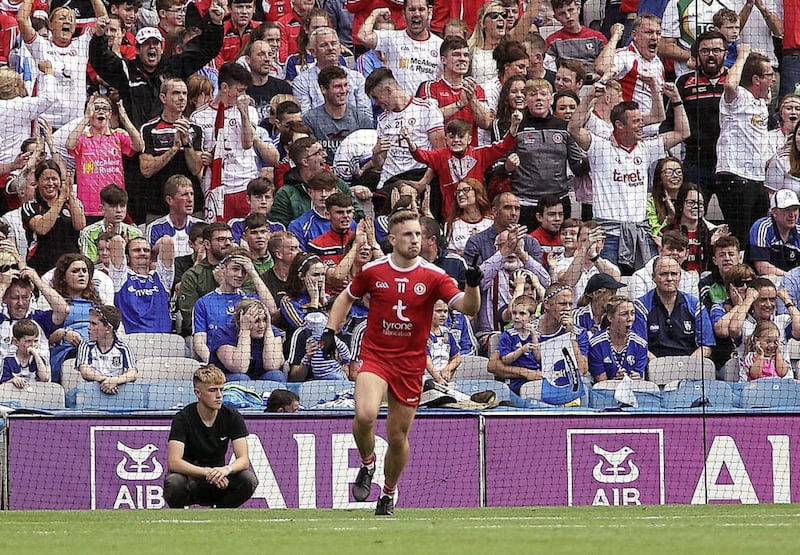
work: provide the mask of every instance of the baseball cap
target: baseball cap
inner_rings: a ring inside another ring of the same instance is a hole
[[[590,294],[602,288],[612,290],[616,290],[625,286],[625,284],[617,281],[609,275],[604,273],[599,273],[592,276],[585,287],[584,294]]]
[[[158,39],[159,41],[163,41],[163,37],[161,33],[157,28],[153,27],[142,27],[137,33],[135,37],[136,43],[140,45],[144,43],[149,39]]]
[[[796,193],[789,189],[783,189],[777,191],[773,196],[769,207],[783,209],[796,206],[800,206],[800,201]]]

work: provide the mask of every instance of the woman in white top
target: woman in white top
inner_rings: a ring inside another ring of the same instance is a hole
[[[448,217],[446,226],[447,246],[448,251],[462,255],[467,241],[469,237],[484,230],[493,225],[492,210],[484,188],[480,181],[472,178],[465,178],[456,185],[455,196],[456,201],[453,205],[451,213]]]
[[[506,8],[498,1],[491,1],[480,8],[478,14],[474,31],[468,42],[471,61],[470,74],[477,83],[483,83],[497,76],[496,62],[493,58],[493,52],[496,47],[506,35]]]
[[[789,189],[800,195],[800,146],[798,146],[798,128],[800,124],[799,122],[788,136],[788,140],[768,162],[765,183],[768,192],[771,198],[775,191],[783,189]]]
[[[789,93],[781,98],[777,112],[781,126],[768,132],[768,141],[769,149],[768,151],[770,156],[776,153],[785,145],[800,119],[800,95],[793,93]]]

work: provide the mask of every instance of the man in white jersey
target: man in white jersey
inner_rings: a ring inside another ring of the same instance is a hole
[[[93,27],[87,27],[83,34],[74,39],[76,20],[75,13],[71,8],[60,7],[53,10],[49,17],[50,40],[37,33],[30,20],[33,0],[24,0],[17,13],[16,18],[27,47],[37,62],[47,61],[52,64],[55,77],[56,96],[60,101],[53,104],[45,113],[54,129],[83,114],[86,97],[86,71],[89,53],[89,43],[93,35]],[[105,21],[107,14],[105,6],[101,0],[90,0],[96,17]],[[54,86],[48,81],[42,81],[47,86]]]
[[[720,104],[720,134],[717,142],[716,191],[725,222],[729,224],[731,233],[736,236],[742,246],[748,243],[750,226],[758,219],[766,215],[768,208],[767,196],[764,191],[765,167],[769,155],[766,151],[769,114],[768,109],[771,88],[776,81],[775,72],[766,56],[750,52],[750,45],[740,44],[738,51],[737,62],[729,69]]]
[[[651,257],[655,252],[646,218],[647,197],[650,186],[649,166],[666,155],[666,150],[680,143],[690,136],[689,122],[682,101],[673,83],[664,84],[664,92],[673,104],[675,117],[674,130],[651,138],[643,139],[643,117],[636,102],[622,102],[612,109],[610,119],[614,130],[610,139],[597,136],[583,128],[595,98],[605,94],[605,87],[597,84],[585,95],[578,109],[569,123],[568,130],[578,144],[586,151],[592,171],[594,198],[594,215],[606,233],[606,240],[601,256],[617,265],[621,263],[638,268]],[[633,250],[635,264],[619,257],[621,237],[626,252]],[[636,239],[644,237],[644,242]]]
[[[413,158],[400,136],[400,129],[410,129],[413,141],[420,149],[428,150],[444,147],[443,117],[435,100],[415,98],[402,89],[389,68],[378,68],[370,74],[365,83],[366,94],[385,110],[377,119],[378,141],[373,149],[373,166],[382,171],[377,189],[382,189],[390,178],[420,179],[424,173],[426,166]],[[415,170],[419,170],[419,175],[408,175]]]
[[[440,49],[443,39],[431,34],[428,28],[430,10],[426,0],[405,0],[403,12],[407,27],[403,30],[373,30],[376,19],[392,17],[389,8],[384,7],[375,9],[367,18],[359,29],[357,39],[368,49],[373,49],[381,53],[384,63],[396,76],[399,84],[409,94],[415,94],[422,82],[436,79],[441,71]]]
[[[656,80],[659,87],[664,84],[664,66],[657,54],[661,35],[661,24],[659,19],[651,14],[643,14],[634,21],[632,32],[632,41],[627,47],[617,50],[617,45],[624,33],[623,24],[612,26],[610,40],[595,61],[595,68],[599,76],[610,70],[614,71],[612,78],[618,81],[622,87],[622,100],[637,102],[642,113],[650,112],[653,101],[652,89],[648,80],[642,77],[652,76]],[[659,125],[652,125],[645,128],[645,134],[649,136],[657,134]]]

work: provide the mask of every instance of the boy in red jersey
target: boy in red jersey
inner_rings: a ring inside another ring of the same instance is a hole
[[[453,308],[468,315],[474,315],[480,307],[479,285],[483,274],[477,267],[469,268],[466,273],[466,292],[461,292],[447,274],[420,258],[421,230],[417,213],[404,209],[390,216],[388,238],[393,247],[392,253],[366,265],[336,300],[331,310],[328,326],[320,339],[323,355],[329,358],[333,355],[335,332],[341,328],[355,300],[370,293],[370,311],[362,344],[362,365],[356,381],[353,433],[359,450],[362,464],[353,487],[353,497],[359,502],[368,498],[375,467],[375,425],[382,399],[388,390],[389,407],[386,425],[389,446],[385,458],[385,480],[382,494],[377,503],[376,515],[392,515],[394,490],[409,456],[408,435],[415,415],[423,385],[422,378],[426,363],[426,347],[434,303],[442,298]]]

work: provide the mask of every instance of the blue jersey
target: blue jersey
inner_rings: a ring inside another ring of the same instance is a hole
[[[172,324],[169,308],[169,290],[163,285],[158,273],[152,271],[145,275],[139,275],[129,270],[126,280],[115,294],[114,304],[120,311],[126,333],[170,333],[172,329]]]
[[[459,347],[453,335],[449,329],[445,327],[440,327],[440,334],[430,333],[427,345],[427,355],[431,358],[434,368],[440,371],[444,369],[452,358],[459,354]]]
[[[601,325],[601,321],[595,319],[591,309],[591,304],[576,308],[573,311],[573,323],[577,326],[589,332],[590,336],[599,332]]]
[[[330,230],[330,220],[325,218],[318,214],[315,210],[311,209],[298,217],[291,221],[288,227],[288,231],[292,232],[298,239],[300,251],[307,251],[308,242],[313,239],[322,235]]]
[[[194,224],[203,221],[192,216],[188,216],[186,225],[179,228],[174,225],[169,215],[155,219],[146,227],[146,235],[152,249],[158,240],[165,235],[173,238],[175,249],[174,253],[176,257],[191,254],[192,250],[189,244],[189,240],[188,235],[191,228]]]
[[[478,351],[478,342],[471,325],[465,315],[455,310],[451,310],[445,324],[449,329],[459,346],[459,352],[463,355],[476,355]]]
[[[256,295],[239,290],[231,293],[223,293],[219,288],[201,297],[194,306],[193,317],[194,333],[204,332],[208,333],[233,321],[233,316],[236,308],[240,301],[247,298],[257,298]]]
[[[122,375],[130,368],[135,368],[135,358],[130,348],[116,336],[112,345],[107,352],[103,352],[95,341],[85,341],[80,344],[78,348],[75,366],[88,365],[96,373],[109,377],[114,377]]]
[[[209,363],[215,365],[226,373],[230,373],[219,358],[217,352],[222,346],[228,345],[237,346],[239,331],[235,324],[232,322],[210,332],[207,342],[210,353]],[[250,354],[251,360],[247,375],[252,379],[257,379],[270,370],[281,370],[273,368],[264,368],[263,359],[264,340],[263,337],[258,339],[251,338],[251,349]],[[275,337],[281,337],[284,332],[272,325],[272,330]]]
[[[244,218],[232,218],[229,222],[234,240],[234,243],[241,244],[242,237],[244,232]],[[267,227],[270,234],[280,231],[286,231],[286,227],[282,223],[274,222],[267,220]]]
[[[32,357],[27,365],[22,366],[16,356],[10,356],[3,359],[2,373],[0,375],[0,383],[4,383],[16,377],[22,378],[30,382],[37,380],[38,367],[35,358]]]
[[[532,342],[532,334],[529,334],[527,338],[522,339],[514,327],[503,332],[500,337],[498,347],[498,351],[501,357],[505,356],[515,351],[524,345]],[[540,363],[531,352],[520,355],[511,365],[523,367],[532,370],[540,370]],[[514,392],[518,394],[522,385],[529,380],[522,378],[511,378],[509,381],[509,386]]]
[[[628,375],[637,374],[644,379],[645,369],[648,363],[648,349],[647,340],[631,331],[624,350],[618,353],[612,349],[608,330],[603,330],[591,338],[589,342],[588,361],[590,373],[594,376],[605,374],[608,380],[615,380],[620,370]]]

